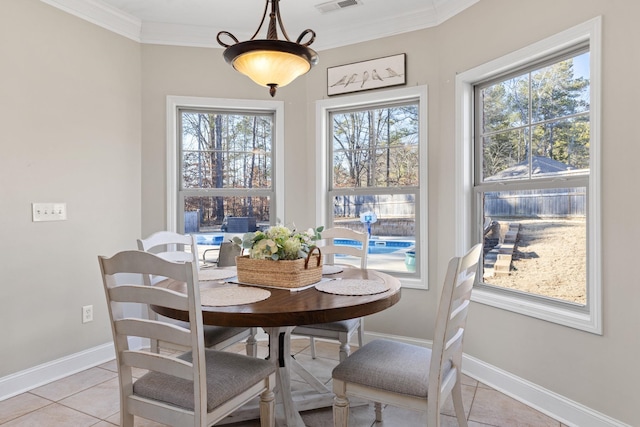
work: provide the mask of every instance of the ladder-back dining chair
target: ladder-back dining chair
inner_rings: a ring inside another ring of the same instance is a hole
[[[440,427],[440,411],[447,397],[451,394],[459,426],[467,427],[467,423],[462,401],[461,380],[462,345],[471,293],[477,271],[482,248],[478,243],[463,256],[452,258],[449,263],[438,308],[432,349],[383,339],[371,341],[337,366],[332,372],[333,388],[335,395],[333,409],[335,427],[347,427],[349,415],[349,398],[363,399],[375,402],[376,421],[382,421],[382,403],[427,413],[427,427]]]
[[[174,426],[210,426],[224,418],[249,401],[259,396],[261,426],[275,426],[275,364],[269,361],[235,353],[204,348],[203,322],[196,261],[173,262],[143,251],[123,251],[110,258],[100,256],[99,260],[115,346],[120,390],[120,426],[133,427],[135,416]],[[188,312],[189,322],[186,328],[160,319],[150,319],[126,313],[131,304],[165,307]],[[129,346],[139,338],[161,340],[190,350],[182,354],[155,353]],[[177,292],[158,286],[143,285],[140,275],[158,276],[186,283],[186,293]],[[136,380],[131,374],[134,367],[149,371]]]
[[[296,326],[293,330],[292,334],[310,337],[310,348],[312,358],[316,359],[315,338],[336,340],[340,342],[339,357],[341,362],[350,354],[350,339],[357,332],[359,346],[362,347],[364,336],[364,318],[358,318],[318,324]],[[365,269],[367,265],[368,243],[368,234],[341,227],[327,228],[321,233],[322,241],[319,245],[323,256],[341,254],[353,256],[360,258],[360,268]],[[341,239],[357,242],[359,246],[335,244],[335,239]]]
[[[194,235],[185,235],[168,231],[159,231],[144,239],[137,239],[138,250],[153,253],[167,260],[177,262],[194,262],[197,266],[199,257],[197,243]],[[241,341],[246,340],[246,354],[252,356],[257,356],[257,343],[255,338],[258,328],[228,327],[204,325],[205,346],[212,349],[222,349]],[[144,283],[151,286],[164,278],[147,276]],[[164,318],[165,320],[188,328],[188,323],[177,320]],[[159,344],[157,340],[151,340],[151,350],[157,353],[159,349]],[[159,316],[149,308],[149,318],[155,319]]]

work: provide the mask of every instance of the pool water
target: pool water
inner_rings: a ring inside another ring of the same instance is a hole
[[[408,240],[385,240],[369,239],[368,254],[386,254],[400,251],[405,253],[405,250],[414,246],[416,241]],[[334,244],[348,246],[361,247],[361,244],[357,240],[343,239],[334,239]]]
[[[415,245],[415,241],[411,240],[388,240],[370,239],[369,241],[368,254],[387,254],[397,252],[404,252]],[[198,245],[220,246],[224,239],[224,235],[220,234],[196,234],[196,241]],[[343,239],[334,239],[334,244],[339,245],[358,247],[362,246],[357,240]]]
[[[224,235],[220,234],[221,235],[203,234],[196,234],[196,243],[199,245],[205,245],[220,246],[224,239]]]

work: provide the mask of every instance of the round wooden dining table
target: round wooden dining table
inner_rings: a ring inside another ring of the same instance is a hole
[[[394,305],[400,300],[400,281],[393,276],[370,269],[364,270],[357,268],[345,267],[342,272],[324,277],[337,280],[350,279],[376,280],[384,282],[390,289],[386,292],[369,295],[337,295],[319,291],[314,287],[301,290],[282,289],[266,287],[272,294],[265,300],[249,304],[226,306],[202,306],[203,323],[207,325],[242,327],[269,327],[294,326],[329,322],[361,317],[381,311]],[[157,307],[158,313],[176,319],[188,321],[188,312]],[[217,281],[201,281],[201,287],[243,286],[221,280]],[[183,292],[187,291],[184,284],[175,282],[169,284],[168,288]]]
[[[331,405],[332,395],[330,391],[290,356],[290,337],[293,326],[322,323],[362,317],[382,311],[397,303],[401,296],[401,284],[399,279],[388,274],[369,269],[354,268],[346,266],[339,273],[323,276],[323,280],[358,280],[382,282],[388,290],[374,294],[360,295],[342,295],[320,291],[314,286],[301,290],[284,289],[265,287],[270,293],[269,297],[261,301],[246,304],[219,306],[202,305],[203,324],[210,325],[236,327],[261,327],[269,334],[269,359],[277,362],[279,367],[276,375],[277,401],[282,404],[284,412],[277,420],[277,424],[292,427],[303,427],[304,425],[298,411]],[[291,370],[295,371],[318,392],[318,399],[303,398],[303,403],[296,406],[291,390]],[[181,320],[188,321],[188,312],[162,307],[154,307],[155,311],[165,316]],[[201,290],[208,288],[248,286],[223,280],[201,281],[200,286]],[[176,282],[168,282],[165,286],[176,291],[186,292],[185,284]],[[318,402],[315,407],[313,401]]]

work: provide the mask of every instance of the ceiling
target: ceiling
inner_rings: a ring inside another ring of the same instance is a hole
[[[43,2],[122,35],[142,43],[206,47],[220,47],[215,40],[218,31],[227,31],[233,34],[241,41],[249,39],[259,26],[266,0],[41,0]],[[319,50],[337,47],[435,26],[441,23],[474,4],[478,0],[280,0],[281,17],[289,38],[293,41],[307,28],[314,30],[317,36],[312,48]],[[266,29],[264,25],[256,38],[266,38]],[[323,5],[323,9],[336,9],[326,12],[320,11],[317,5]],[[230,44],[228,39],[222,40]]]

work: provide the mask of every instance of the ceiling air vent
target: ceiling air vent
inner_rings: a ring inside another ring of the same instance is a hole
[[[320,12],[325,13],[336,10],[343,9],[349,7],[358,5],[362,5],[362,0],[335,0],[323,3],[315,5],[315,6]]]

